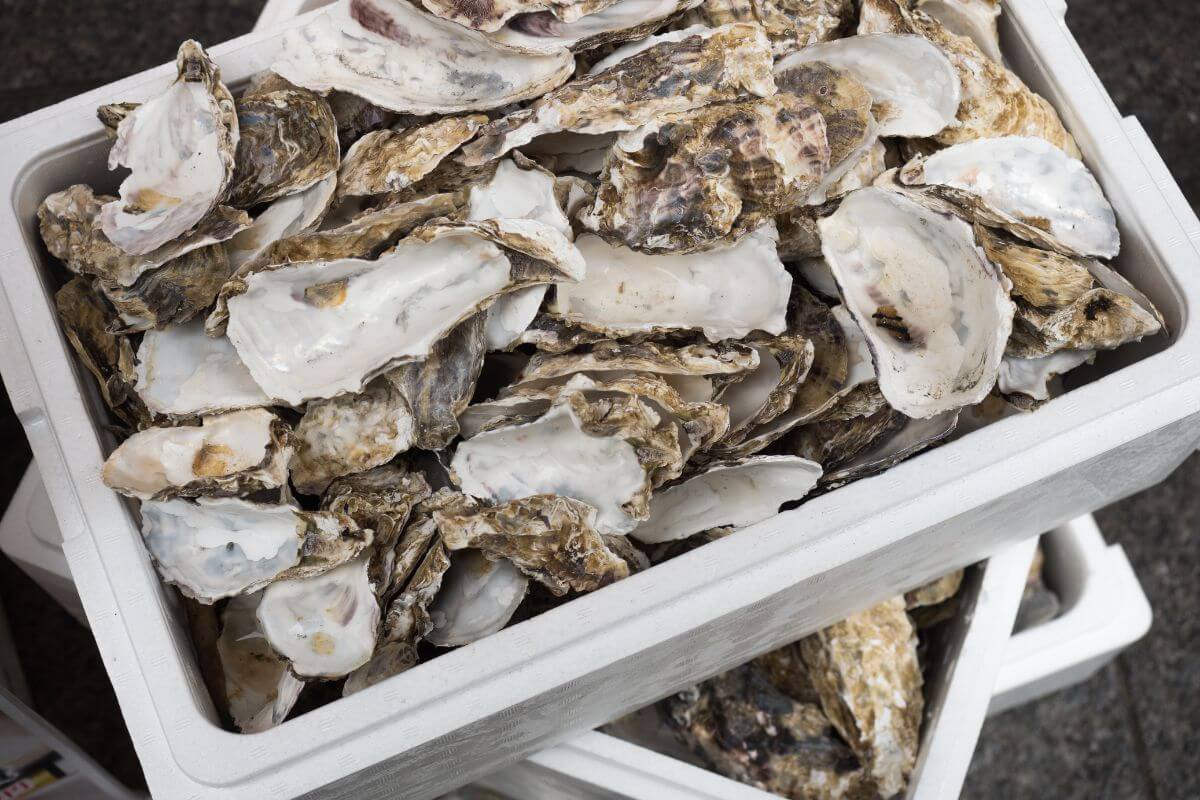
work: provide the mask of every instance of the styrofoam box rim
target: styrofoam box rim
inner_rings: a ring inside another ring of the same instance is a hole
[[[1016,491],[1200,412],[1200,328],[1187,319],[1200,298],[1199,257],[1177,222],[1190,211],[1171,207],[1133,150],[1112,106],[1066,29],[1044,0],[1012,0],[1006,7],[1020,40],[1010,43],[1041,63],[1076,123],[1075,135],[1119,212],[1126,235],[1142,242],[1167,273],[1181,315],[1172,346],[1049,403],[1034,416],[1005,420],[881,475],[815,499],[802,507],[599,591],[265,733],[244,737],[218,729],[196,704],[203,691],[179,655],[187,649],[136,537],[127,508],[98,482],[103,454],[50,303],[30,301],[45,295],[33,258],[38,243],[28,240],[14,212],[22,181],[36,164],[63,157],[97,139],[93,108],[104,101],[144,99],[167,85],[174,71],[167,64],[0,126],[0,183],[14,187],[0,218],[6,268],[1,274],[0,365],[15,409],[23,421],[64,530],[66,554],[152,786],[172,788],[172,796],[300,793],[353,773],[597,672],[715,619],[741,612],[803,581],[892,545],[906,535],[971,511],[1003,491]],[[307,15],[211,49],[232,83],[268,67],[278,32],[305,23]],[[553,723],[566,733],[583,724],[562,708]],[[170,759],[157,746],[151,759],[149,742],[163,741]]]

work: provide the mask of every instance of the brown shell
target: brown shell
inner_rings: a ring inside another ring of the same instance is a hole
[[[954,597],[960,590],[965,571],[959,569],[905,593],[904,597],[906,609],[911,610],[915,608],[938,605]]]
[[[434,513],[443,540],[450,551],[468,548],[480,549],[491,559],[507,558],[524,573],[559,596],[571,591],[583,592],[590,591],[629,576],[629,565],[610,550],[604,540],[593,528],[595,510],[586,504],[569,498],[552,495],[535,495],[464,515],[441,512]]]
[[[954,66],[962,84],[962,98],[957,117],[959,124],[947,127],[934,138],[944,146],[977,139],[1013,135],[1041,137],[1075,158],[1081,157],[1076,143],[1049,102],[1031,90],[1012,72],[986,55],[970,38],[952,33],[939,22],[920,10],[910,10],[902,0],[862,0],[858,33],[913,33],[923,36],[940,48]]]
[[[742,443],[753,431],[775,419],[793,406],[795,397],[806,378],[814,360],[815,351],[814,344],[803,336],[789,333],[778,336],[755,336],[750,340],[760,353],[760,371],[778,370],[778,377],[764,396],[755,382],[757,370],[739,381],[722,386],[715,399],[727,405],[737,404],[737,397],[741,395],[757,406],[749,416],[738,420],[731,420],[730,429],[713,450],[719,458],[726,447]],[[766,363],[768,358],[774,361],[773,365]]]
[[[586,15],[598,12],[618,2],[618,0],[421,0],[421,4],[432,14],[478,31],[495,31],[502,27],[506,21],[517,15],[545,11],[566,22],[574,21]]]
[[[521,382],[552,378],[584,371],[633,370],[657,374],[700,375],[729,375],[742,373],[753,368],[757,359],[754,350],[748,345],[737,341],[727,340],[713,344],[708,342],[676,346],[652,341],[638,343],[621,340],[601,340],[583,350],[566,354],[534,353],[519,377]]]
[[[701,24],[712,27],[735,22],[754,22],[763,26],[772,43],[775,57],[781,56],[805,46],[838,38],[853,19],[854,7],[852,0],[706,0],[686,15],[680,25]]]
[[[131,286],[98,278],[96,285],[121,314],[120,331],[142,331],[186,322],[209,308],[230,275],[229,259],[223,244],[216,244],[190,251],[159,267],[142,273]]]
[[[401,191],[411,186],[430,173],[448,156],[473,137],[488,118],[481,113],[461,116],[443,117],[427,123],[399,131],[388,129],[371,132],[358,139],[348,150],[340,168],[338,182],[338,197],[375,195]]]
[[[606,237],[647,253],[691,252],[729,241],[803,202],[829,170],[830,153],[822,113],[788,93],[767,98],[709,106],[688,113],[666,116],[660,122],[629,134],[640,142],[638,151],[628,153],[619,142],[613,147],[592,209],[585,222]]]
[[[821,700],[821,707],[835,728],[863,762],[883,798],[903,793],[916,760],[923,709],[922,676],[917,654],[917,639],[902,597],[896,597],[802,639],[798,646]]]
[[[787,441],[787,451],[820,463],[827,473],[832,472],[881,440],[888,438],[903,428],[907,421],[906,417],[893,409],[886,407],[871,415],[812,422],[795,430]]]

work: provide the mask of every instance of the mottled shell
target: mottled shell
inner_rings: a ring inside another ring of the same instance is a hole
[[[338,183],[338,197],[385,194],[406,189],[434,170],[441,161],[471,139],[488,119],[484,114],[444,117],[421,125],[397,131],[388,129],[368,133],[353,144],[347,152],[339,172]]]
[[[635,249],[653,253],[691,253],[735,238],[803,202],[825,177],[831,160],[823,114],[792,95],[783,93],[768,98],[709,106],[681,114],[669,115],[623,136],[610,153],[593,208],[583,222],[590,227]]]
[[[152,270],[142,273],[132,285],[123,286],[119,282],[97,279],[96,286],[118,310],[122,330],[143,331],[187,322],[209,308],[230,275],[229,260],[224,247],[218,244],[190,251]]]
[[[812,44],[836,38],[853,19],[854,7],[852,0],[706,0],[684,16],[684,24],[701,24],[715,27],[733,22],[753,22],[763,26],[772,43],[774,53],[777,57]]]
[[[422,5],[432,14],[479,31],[496,31],[514,16],[543,11],[551,13],[560,20],[571,22],[584,16],[598,12],[614,4],[619,0],[489,0],[482,2],[475,0],[421,0]]]
[[[577,19],[566,21],[548,11],[535,12],[511,18],[502,28],[486,34],[491,41],[503,48],[523,53],[548,55],[557,53],[580,52],[611,44],[642,39],[662,27],[685,11],[699,4],[700,0],[620,0],[616,3]]]

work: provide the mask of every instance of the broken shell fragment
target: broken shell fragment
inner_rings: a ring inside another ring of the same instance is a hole
[[[108,202],[100,209],[100,224],[107,239],[126,252],[137,255],[146,254],[192,231],[217,207],[232,179],[239,128],[232,95],[220,80],[219,70],[197,42],[185,41],[177,53],[177,80],[164,92],[137,107],[121,120],[108,161],[110,170],[125,165],[133,171],[121,184],[119,199]]]
[[[686,38],[669,40],[640,51],[598,72],[594,71],[547,94],[529,106],[484,126],[479,138],[465,147],[462,162],[476,166],[533,141],[536,137],[566,131],[592,135],[632,130],[663,114],[684,111],[711,103],[732,100],[746,92],[761,96],[775,94],[769,45],[759,26],[741,24],[715,29],[703,29]]]
[[[539,96],[570,78],[574,60],[566,50],[537,55],[508,51],[476,32],[424,12],[404,0],[342,0],[304,26],[287,32],[272,70],[297,85],[322,93],[334,89],[353,93],[385,109],[416,114],[449,114],[495,108]],[[413,47],[411,42],[424,42],[427,46]]]
[[[575,243],[589,268],[579,283],[559,285],[548,309],[568,321],[615,336],[672,329],[700,329],[710,341],[743,337],[755,329],[778,335],[786,329],[785,312],[792,281],[775,251],[776,232],[770,223],[733,243],[693,255],[651,255],[611,244],[594,234],[582,234]]]
[[[584,226],[635,249],[650,253],[687,253],[734,240],[768,220],[803,203],[829,173],[831,153],[822,112],[787,92],[769,97],[707,106],[678,114],[664,114],[648,124],[620,136],[610,153],[592,209],[580,218]]]
[[[273,649],[288,660],[294,673],[301,678],[336,678],[348,674],[368,661],[374,649],[380,618],[380,609],[368,576],[368,559],[362,557],[317,576],[303,579],[276,581],[264,590],[256,614],[262,632]]]
[[[891,406],[911,417],[928,418],[958,407],[979,403],[993,387],[1012,323],[1013,306],[1008,297],[1009,281],[977,248],[970,226],[960,220],[931,211],[899,195],[876,188],[865,188],[849,195],[834,214],[820,222],[824,255],[833,271],[850,312],[870,346],[881,390]],[[972,319],[972,326],[962,327],[960,319]]]
[[[625,561],[613,553],[595,529],[596,509],[580,501],[556,495],[536,495],[512,500],[503,505],[465,514],[438,512],[434,515],[446,547],[453,552],[467,548],[479,549],[490,558],[505,558],[529,577],[541,583],[558,597],[570,591],[583,592],[594,590],[629,575],[629,568]]]
[[[630,535],[642,543],[653,544],[677,540],[717,527],[746,527],[775,515],[783,503],[801,498],[816,485],[822,473],[821,465],[811,460],[789,456],[761,456],[738,462],[715,464],[702,473],[667,488],[654,495],[651,500],[648,519],[638,524]]]
[[[935,197],[947,201],[981,224],[1004,228],[1023,240],[1068,255],[1115,257],[1120,250],[1120,239],[1111,205],[1087,167],[1040,138],[1013,136],[964,143],[943,149],[927,157],[916,157],[901,169],[898,180],[906,186],[929,187]]]
[[[454,647],[466,645],[499,631],[507,624],[525,597],[528,589],[528,579],[507,558],[490,559],[477,549],[464,549],[452,553],[450,568],[443,577],[442,588],[428,610],[434,627],[425,637],[430,643],[443,647]]]
[[[482,114],[445,117],[414,127],[400,130],[385,129],[368,133],[353,144],[347,152],[340,169],[338,179],[338,193],[340,197],[384,194],[403,190],[425,177],[444,159],[473,137],[488,118]]]
[[[230,714],[236,727],[243,733],[255,733],[270,729],[282,723],[294,706],[304,685],[288,668],[287,662],[271,649],[261,631],[256,616],[261,593],[232,597],[221,614],[222,626],[221,633],[216,642]]]
[[[891,797],[903,791],[915,764],[923,712],[922,679],[918,658],[916,633],[906,613],[904,597],[896,597],[802,639],[798,646],[821,700],[821,707],[835,728],[863,762],[881,796]]]
[[[873,110],[880,136],[931,137],[954,123],[961,99],[961,86],[954,68],[944,54],[926,39],[918,35],[881,33],[854,36],[808,46],[781,59],[775,66],[777,74],[803,63],[820,62],[834,68],[848,71],[864,85],[873,99]]]
[[[290,430],[284,421],[266,409],[251,409],[203,419],[201,426],[153,427],[142,430],[121,443],[105,462],[100,475],[105,484],[126,495],[143,499],[247,494],[266,489],[278,489],[287,483],[287,466],[292,451]]]

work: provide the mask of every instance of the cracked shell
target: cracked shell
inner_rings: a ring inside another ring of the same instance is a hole
[[[125,166],[133,172],[121,183],[120,198],[106,203],[99,212],[100,225],[107,239],[128,254],[145,255],[197,229],[222,200],[232,179],[239,129],[233,98],[220,79],[219,70],[197,42],[189,40],[180,46],[176,61],[177,78],[167,90],[131,111],[120,121],[108,161],[109,169]]]
[[[580,220],[587,227],[635,249],[650,253],[688,253],[733,240],[773,217],[799,205],[819,186],[829,170],[831,153],[822,113],[789,93],[781,93],[767,98],[713,105],[678,114],[665,114],[648,124],[622,135],[610,152],[593,207]]]
[[[911,417],[928,418],[958,407],[979,403],[993,387],[1011,328],[1014,308],[1007,294],[1012,285],[978,248],[969,225],[956,218],[941,215],[899,195],[876,188],[865,188],[849,195],[834,214],[820,222],[823,250],[850,312],[870,346],[881,391],[893,407]],[[969,328],[959,324],[962,319],[972,320]]]
[[[221,613],[222,629],[216,643],[230,715],[236,727],[243,733],[256,733],[275,727],[284,721],[294,706],[304,685],[288,668],[287,661],[270,648],[258,624],[256,615],[261,593],[232,598]]]
[[[464,514],[438,512],[434,515],[446,547],[452,551],[470,548],[481,550],[489,558],[506,558],[525,574],[543,585],[558,597],[570,591],[581,592],[591,591],[628,576],[629,568],[625,561],[611,551],[595,528],[597,509],[580,501],[556,495],[536,495],[512,500],[502,505]]]
[[[121,443],[102,466],[101,477],[106,485],[123,494],[141,499],[246,494],[285,486],[288,478],[287,465],[292,453],[291,431],[287,424],[273,413],[264,409],[252,409],[203,418],[201,426],[155,427],[143,429]]]
[[[665,113],[676,113],[712,103],[737,99],[744,92],[766,97],[775,93],[769,45],[761,29],[753,25],[739,24],[711,30],[701,30],[685,38],[652,45],[598,72],[592,72],[541,97],[527,108],[518,110],[485,126],[476,140],[465,147],[461,160],[468,165],[478,165],[531,142],[537,137],[564,131],[593,135],[632,130]]]
[[[399,112],[418,114],[448,114],[491,109],[537,97],[570,78],[574,58],[565,50],[539,55],[513,52],[492,42],[482,34],[424,12],[404,0],[341,0],[303,27],[287,31],[272,70],[297,85],[322,93],[332,89],[353,93],[381,107]]]

